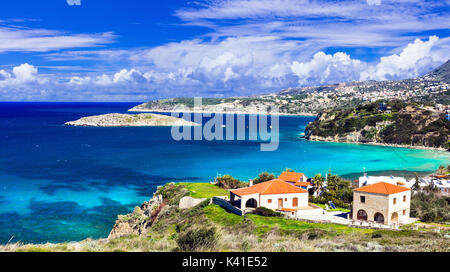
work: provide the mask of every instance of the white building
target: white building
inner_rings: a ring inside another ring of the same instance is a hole
[[[298,187],[279,179],[269,180],[246,188],[235,189],[230,191],[230,202],[234,205],[242,210],[255,208],[258,207],[262,207],[286,213],[292,216],[296,216],[298,210],[309,208],[308,201],[308,191]]]
[[[383,182],[395,185],[402,186],[409,188],[411,188],[414,183],[414,182],[409,181],[402,177],[386,176],[371,176],[365,175],[361,177],[359,177],[358,186],[359,187],[361,187],[371,185],[379,182]]]

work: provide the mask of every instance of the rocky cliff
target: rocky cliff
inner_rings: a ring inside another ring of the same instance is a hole
[[[418,148],[428,148],[445,150],[449,150],[449,137],[450,123],[446,118],[445,112],[438,111],[434,107],[420,105],[398,101],[382,102],[380,101],[356,107],[352,109],[340,109],[325,111],[321,112],[315,121],[309,124],[306,129],[305,138],[310,140],[339,142],[362,143],[403,146]]]

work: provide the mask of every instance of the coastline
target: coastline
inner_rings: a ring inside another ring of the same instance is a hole
[[[347,141],[337,141],[329,140],[322,138],[317,138],[319,136],[312,136],[316,138],[315,139],[309,139],[305,137],[304,139],[309,140],[307,141],[324,142],[340,143],[355,144],[369,145],[378,146],[395,147],[413,149],[435,151],[446,151],[448,152],[450,150],[443,148],[438,148],[421,146],[401,145],[397,144],[377,143],[369,142],[365,143],[361,142]]]
[[[128,112],[144,112],[165,113],[196,113],[217,114],[239,114],[260,115],[269,115],[282,116],[311,117],[315,117],[318,115],[316,114],[307,112],[303,113],[294,114],[284,113],[268,113],[256,112],[232,111],[205,111],[187,110],[179,111],[169,110],[165,110],[157,109],[159,110],[147,109],[135,109],[133,108],[128,110]]]

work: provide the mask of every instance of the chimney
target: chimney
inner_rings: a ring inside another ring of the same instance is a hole
[[[253,186],[253,180],[251,179],[249,179],[249,183],[248,181],[249,185],[249,187]]]

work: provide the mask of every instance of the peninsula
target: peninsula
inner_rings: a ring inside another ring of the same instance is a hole
[[[82,126],[105,127],[126,127],[149,126],[195,126],[200,125],[193,122],[187,121],[181,118],[159,114],[148,113],[136,114],[126,114],[113,113],[109,114],[99,115],[84,117],[75,121],[66,122],[65,125],[74,126]]]

